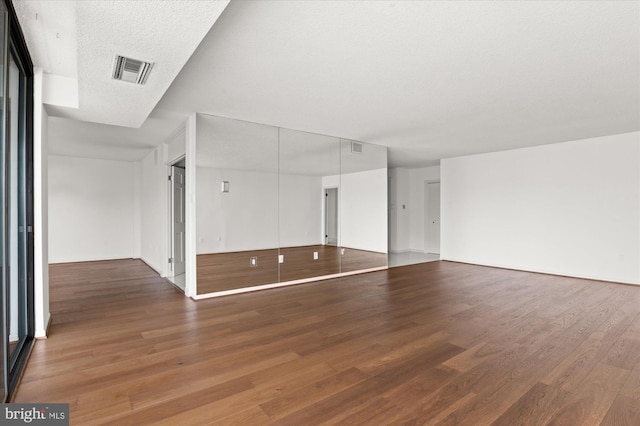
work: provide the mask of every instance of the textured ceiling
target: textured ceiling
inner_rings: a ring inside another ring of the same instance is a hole
[[[640,11],[638,2],[316,2],[281,1],[275,2],[232,2],[163,98],[158,108],[185,113],[192,110],[388,145],[392,165],[417,166],[436,163],[440,158],[633,131],[640,129]]]
[[[45,73],[53,74],[69,78],[77,78],[77,41],[76,18],[76,2],[60,0],[56,1],[43,1],[14,1],[13,4],[21,24],[30,53],[37,65],[42,68]]]
[[[367,1],[337,2],[315,1],[234,1],[229,4],[140,129],[121,130],[116,127],[93,125],[101,138],[85,136],[97,145],[136,146],[124,159],[136,160],[143,156],[144,147],[165,142],[190,113],[200,112],[387,145],[391,165],[411,167],[435,164],[442,158],[640,130],[640,1],[441,2]],[[181,49],[172,37],[190,27],[187,9],[181,28],[166,27],[168,17],[147,18],[156,8],[127,9],[135,2],[87,1],[78,6],[78,81],[99,75],[97,70],[83,67],[81,54],[104,49],[110,42],[99,34],[111,24],[88,15],[103,15],[98,4],[107,3],[128,26],[143,22],[154,29],[121,42],[131,50],[117,53],[137,55],[157,49]],[[98,105],[87,99],[80,84],[81,105],[77,115],[52,107],[50,114],[83,119],[83,108],[106,116],[100,122],[133,125],[142,123],[137,109],[129,107],[130,93],[123,97],[119,107]],[[69,119],[57,123],[67,136],[83,126]],[[73,150],[53,129],[50,138]],[[161,90],[144,99],[154,105]],[[149,138],[140,146],[141,134]],[[144,54],[141,59],[157,60]]]
[[[157,103],[226,6],[229,1],[170,1],[166,0],[106,1],[66,1],[22,0],[15,3],[35,64],[43,68],[45,72],[77,77],[79,97],[79,108],[49,106],[49,112],[54,115],[75,120],[138,128],[143,124]],[[111,79],[116,54],[155,63],[145,85],[137,85]],[[77,66],[75,76],[70,69]]]

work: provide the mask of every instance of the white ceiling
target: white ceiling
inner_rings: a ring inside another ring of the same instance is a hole
[[[99,1],[17,0],[14,4],[36,66],[41,66],[46,73],[77,78],[79,98],[79,108],[48,106],[48,112],[53,115],[74,120],[137,128],[142,125],[167,89],[226,6],[229,1],[171,1],[165,0]],[[111,79],[116,54],[153,63],[152,70],[144,86]]]
[[[431,1],[334,1],[231,1],[167,90],[157,87],[145,99],[156,106],[146,121],[125,107],[132,96],[104,105],[103,93],[88,96],[80,83],[80,108],[75,114],[52,107],[48,113],[60,117],[50,129],[51,153],[79,153],[99,149],[95,155],[132,160],[141,159],[150,148],[169,139],[190,113],[201,112],[390,146],[390,165],[410,167],[435,164],[442,158],[640,130],[640,2],[578,1],[477,2]],[[134,31],[121,41],[132,49],[121,53],[158,62],[156,68],[165,68],[164,62],[144,53],[181,50],[179,39],[190,25],[196,5],[212,3],[204,1],[180,2],[185,10],[159,7],[170,2],[96,1],[78,2],[77,24],[78,80],[106,78],[82,66],[83,56],[91,51],[107,52],[108,38],[98,35],[112,25],[125,32],[140,21],[148,32]],[[74,121],[76,119],[129,126],[142,125],[138,130]],[[96,22],[90,16],[114,14]],[[156,8],[168,12],[151,18]],[[172,27],[174,18],[183,24]],[[132,5],[147,2],[147,8]],[[170,61],[166,67],[180,67]]]

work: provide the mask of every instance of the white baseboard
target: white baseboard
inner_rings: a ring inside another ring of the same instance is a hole
[[[47,339],[47,337],[49,333],[50,325],[51,325],[52,317],[51,313],[49,313],[47,318],[46,323],[44,330],[36,330],[35,333],[34,337],[37,339]]]

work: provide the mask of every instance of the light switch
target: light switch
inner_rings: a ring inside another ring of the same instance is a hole
[[[256,267],[257,265],[257,257],[250,257],[250,266],[252,267]]]
[[[278,255],[279,263],[284,263],[284,255]]]
[[[313,253],[314,259],[314,260],[318,260],[318,253],[317,251]]]

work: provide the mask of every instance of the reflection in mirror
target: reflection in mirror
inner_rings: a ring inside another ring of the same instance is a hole
[[[387,147],[346,140],[341,140],[340,207],[340,232],[341,272],[346,272],[387,266],[387,164]]]
[[[197,293],[201,294],[274,283],[278,282],[278,131],[275,127],[199,114],[196,123],[196,219],[197,251]]]
[[[280,281],[282,282],[340,273],[340,268],[337,241],[337,200],[335,194],[337,187],[326,183],[327,179],[339,175],[340,146],[338,138],[281,128],[279,138],[279,224],[281,261],[280,266]],[[329,214],[327,217],[327,203],[329,203]],[[333,193],[329,200],[329,192]]]
[[[387,266],[387,170],[386,147],[348,141],[332,137],[202,114],[196,114],[196,254],[197,294],[219,293],[252,287],[302,280],[342,273]]]

